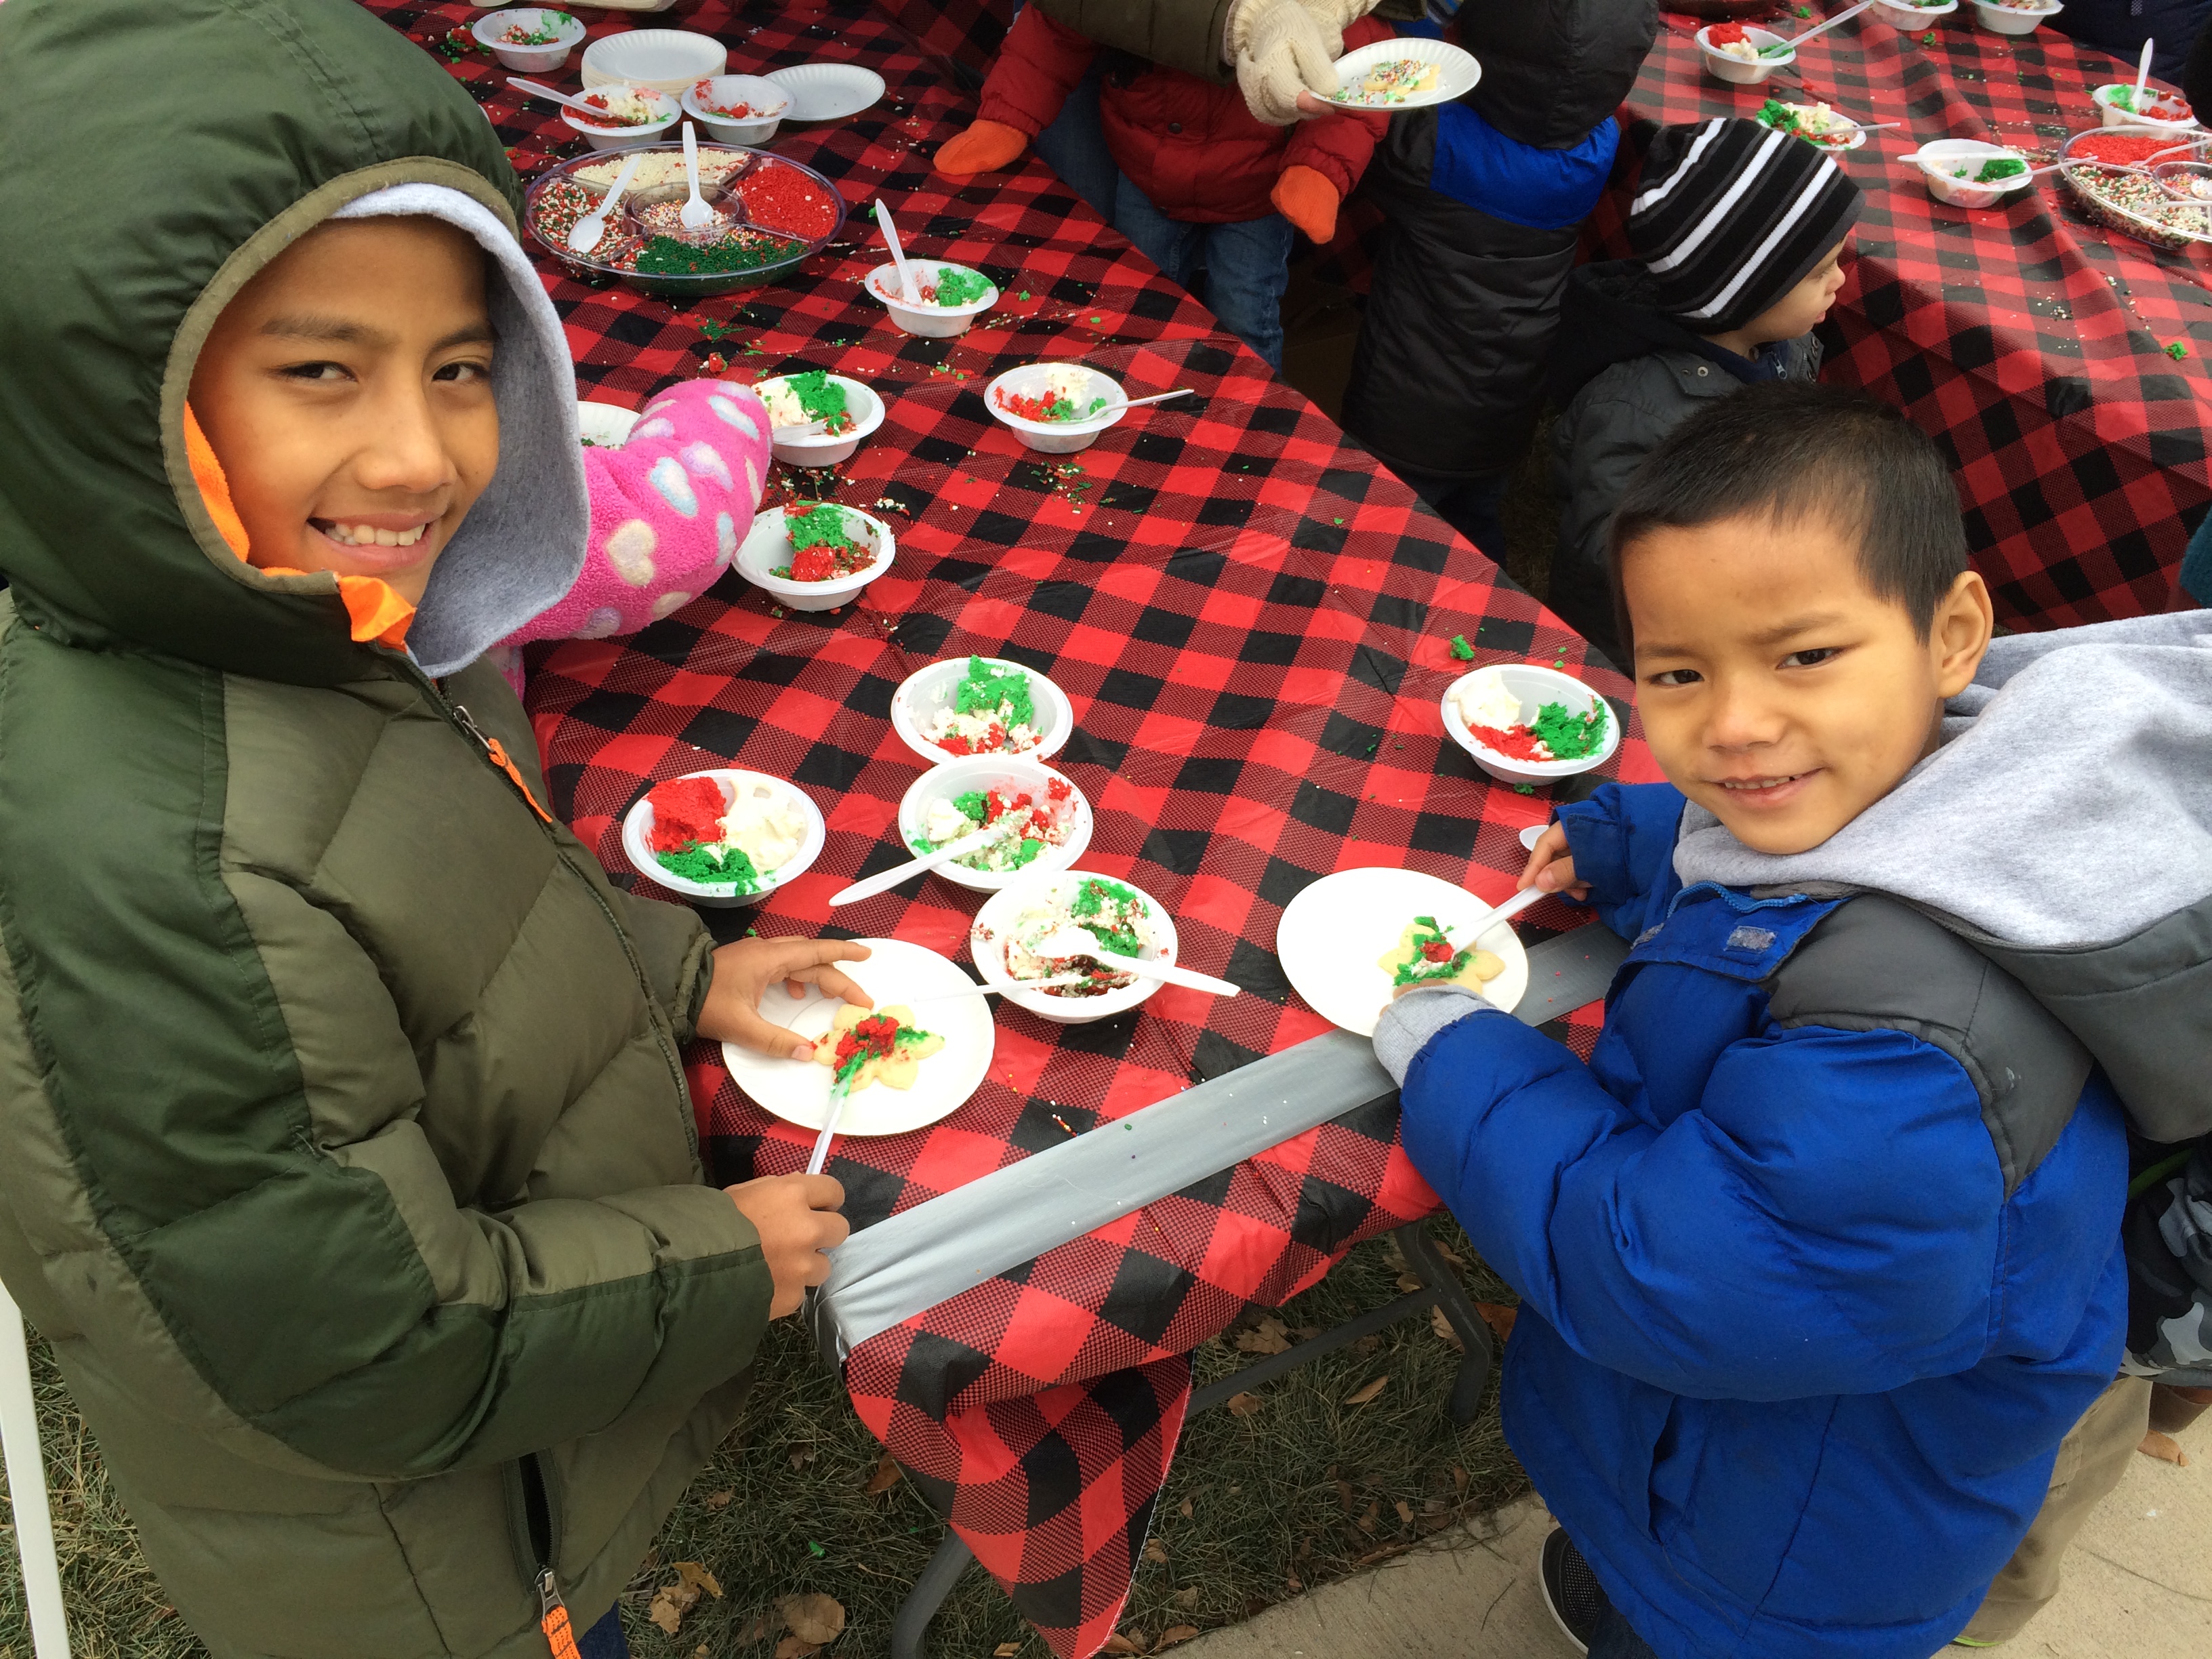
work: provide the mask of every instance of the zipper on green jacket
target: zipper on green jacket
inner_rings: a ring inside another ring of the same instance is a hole
[[[519,799],[529,807],[559,862],[586,888],[619,942],[649,1011],[649,1025],[674,1083],[680,1117],[696,1164],[704,1170],[696,1118],[680,1060],[664,1035],[661,1021],[650,1016],[658,1006],[650,980],[626,931],[593,882],[576,865],[562,844],[550,811],[539,805],[509,766],[501,766],[493,752],[493,744],[461,705],[453,702],[408,655],[399,652],[382,652],[425,692],[432,705],[453,729],[472,742],[489,766],[501,774]]]

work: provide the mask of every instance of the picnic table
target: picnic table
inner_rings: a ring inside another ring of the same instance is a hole
[[[1131,1016],[1070,1027],[1002,1010],[989,1078],[951,1117],[911,1134],[841,1141],[830,1164],[860,1231],[1330,1030],[1288,987],[1273,948],[1281,908],[1318,876],[1360,865],[1414,867],[1503,899],[1553,797],[1492,785],[1442,731],[1438,696],[1460,672],[1455,635],[1482,661],[1534,659],[1584,673],[1630,727],[1607,775],[1655,776],[1618,674],[1585,665],[1585,647],[1091,214],[1039,162],[956,188],[927,164],[973,109],[909,35],[860,0],[767,9],[704,0],[644,21],[716,34],[742,71],[822,59],[863,63],[885,77],[885,100],[847,123],[783,130],[769,148],[836,180],[851,207],[884,198],[914,251],[984,270],[1005,298],[959,339],[908,338],[860,288],[882,250],[860,217],[792,281],[690,306],[580,283],[540,256],[586,396],[637,407],[672,379],[826,368],[869,382],[889,405],[884,425],[833,477],[775,471],[768,501],[828,498],[873,512],[896,529],[898,565],[839,613],[787,613],[734,574],[635,637],[532,648],[527,695],[556,809],[617,878],[657,894],[622,854],[620,818],[655,781],[732,763],[794,781],[823,809],[828,838],[818,863],[755,909],[703,911],[716,933],[897,938],[962,958],[978,896],[932,877],[834,914],[829,895],[903,858],[895,804],[926,769],[888,722],[891,690],[921,664],[969,652],[1012,659],[1048,674],[1073,701],[1077,732],[1054,761],[1090,799],[1097,827],[1084,866],[1139,884],[1176,917],[1182,962],[1248,988],[1234,1000],[1164,987]],[[1319,1279],[1353,1244],[1437,1208],[1397,1142],[1395,1095],[1392,1093],[1039,1255],[851,1346],[842,1374],[860,1415],[1059,1653],[1087,1655],[1111,1637],[1192,1391],[1188,1351],[1255,1305],[1273,1306]],[[1042,357],[1082,358],[1141,392],[1192,386],[1198,395],[1133,416],[1076,456],[1034,456],[988,416],[979,391],[999,369]],[[802,1169],[814,1138],[742,1096],[709,1043],[686,1054],[710,1178],[722,1183]],[[530,173],[572,152],[568,130],[515,94],[486,58],[446,44],[466,8],[370,3],[447,58]],[[1582,926],[1587,915],[1549,900],[1523,917],[1530,941]],[[1587,1054],[1598,1020],[1587,1005],[1547,1027]]]
[[[1590,242],[1607,258],[1626,254],[1622,225],[1636,171],[1637,121],[1677,123],[1755,112],[1766,97],[1827,103],[1862,123],[1902,123],[1837,158],[1866,195],[1846,285],[1829,321],[1842,346],[1823,365],[1823,379],[1861,386],[1905,411],[1948,451],[1965,507],[1971,546],[2003,622],[2027,629],[2057,627],[2163,611],[2176,605],[2179,559],[2212,492],[2206,433],[2212,422],[2212,295],[2207,294],[2209,248],[2169,252],[2087,222],[2051,175],[1998,206],[1977,211],[1936,203],[1900,156],[1936,138],[1980,138],[2051,161],[2067,136],[2099,124],[2091,88],[2135,79],[2135,69],[2046,27],[2014,38],[1980,30],[1964,5],[1905,34],[1868,11],[1813,42],[1764,87],[1729,86],[1705,73],[1692,35],[1701,20],[1668,14],[1623,115],[1631,122],[1621,178],[1593,222]]]

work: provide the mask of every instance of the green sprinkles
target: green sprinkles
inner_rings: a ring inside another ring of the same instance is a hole
[[[1138,956],[1143,945],[1133,929],[1113,927],[1089,918],[1097,918],[1107,900],[1142,909],[1142,902],[1133,890],[1120,884],[1097,878],[1086,881],[1069,905],[1072,915],[1108,950],[1126,956]]]
[[[796,240],[765,239],[746,233],[744,240],[733,237],[707,244],[690,244],[665,235],[652,237],[636,256],[634,268],[637,274],[653,276],[715,275],[757,269],[804,253],[805,245]]]
[[[670,873],[700,885],[732,885],[738,894],[758,890],[761,878],[749,856],[741,848],[730,847],[720,859],[714,849],[694,842],[678,852],[657,852],[654,857]]]
[[[1461,661],[1473,661],[1475,653],[1464,635],[1454,635],[1449,644],[1451,656]]]
[[[1007,726],[1026,725],[1034,729],[1037,722],[1028,676],[1020,671],[1000,668],[980,656],[970,655],[967,672],[955,689],[955,713],[1000,716]],[[983,815],[981,795],[956,797],[955,805],[966,814],[981,821]],[[967,804],[971,799],[977,804],[972,812]]]
[[[1607,728],[1605,706],[1599,704],[1586,715],[1577,715],[1560,702],[1543,704],[1528,728],[1544,744],[1556,761],[1585,758],[1601,748]]]

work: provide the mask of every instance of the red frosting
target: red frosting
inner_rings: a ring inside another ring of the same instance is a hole
[[[728,806],[719,785],[711,778],[690,776],[657,785],[647,797],[654,814],[650,842],[654,852],[678,852],[692,844],[714,845],[722,842],[722,819]]]
[[[1540,747],[1540,740],[1526,726],[1517,723],[1505,729],[1478,726],[1468,728],[1481,743],[1496,752],[1512,758],[1540,762],[1550,759],[1549,754]]]

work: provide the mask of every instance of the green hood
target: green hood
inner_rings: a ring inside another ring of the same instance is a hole
[[[0,8],[0,69],[34,62],[0,106],[0,213],[22,233],[0,239],[0,551],[25,617],[74,644],[138,646],[228,672],[302,684],[336,684],[381,672],[379,648],[355,644],[331,575],[265,576],[231,555],[202,505],[185,459],[181,415],[195,358],[221,307],[293,239],[360,198],[398,184],[434,184],[483,204],[505,228],[510,270],[519,185],[492,126],[462,88],[413,43],[349,0],[15,0]],[[545,441],[558,420],[531,422],[532,444],[518,454],[508,389],[495,369],[504,449],[492,491],[524,492],[541,504],[532,537],[481,503],[438,567],[410,644],[454,605],[448,566],[468,562],[500,602],[474,596],[470,649],[437,653],[454,666],[561,596],[581,562],[585,516],[580,459]],[[540,416],[566,376],[565,418],[573,428],[573,377],[554,327],[556,365],[536,362]],[[550,318],[542,291],[503,294],[495,282],[494,315],[505,349],[515,307],[532,303]],[[473,532],[472,560],[456,559]]]

